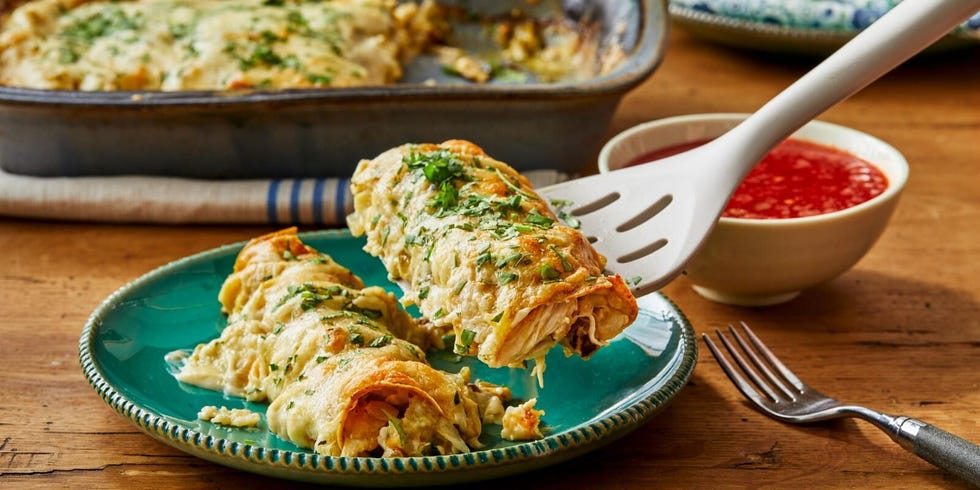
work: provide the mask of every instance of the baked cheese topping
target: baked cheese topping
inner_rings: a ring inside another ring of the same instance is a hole
[[[388,84],[402,77],[402,64],[421,50],[440,28],[433,4],[396,3],[392,0],[342,0],[320,1],[286,0],[148,0],[130,1],[34,0],[14,10],[4,23],[0,41],[0,84],[46,89],[97,90],[188,90],[264,88],[339,87]]]
[[[258,426],[261,421],[261,415],[253,411],[245,409],[229,409],[223,406],[219,408],[215,406],[209,405],[202,408],[197,415],[199,419],[220,425],[243,428],[253,428]]]
[[[0,85],[45,89],[96,91],[131,90],[216,90],[372,86],[400,81],[406,65],[423,51],[433,53],[446,74],[479,83],[495,80],[507,83],[577,81],[608,73],[626,57],[617,41],[600,47],[597,25],[590,21],[574,22],[558,17],[532,18],[517,7],[501,17],[481,18],[464,8],[437,4],[434,0],[403,1],[376,0],[29,0],[0,20]],[[452,44],[451,26],[477,26],[487,39],[473,53]]]
[[[502,425],[501,437],[511,441],[522,440],[531,440],[538,439],[542,437],[539,426],[541,418],[545,413],[541,410],[533,409],[536,403],[536,399],[532,399],[520,405],[507,407],[501,421]]]
[[[252,240],[239,254],[233,272],[225,282],[218,297],[230,320],[218,339],[197,346],[190,355],[169,354],[167,359],[180,365],[175,377],[183,382],[259,402],[271,402],[265,414],[269,430],[284,439],[321,454],[335,456],[412,456],[466,452],[481,446],[479,439],[484,423],[504,423],[503,405],[511,399],[509,389],[470,379],[467,367],[454,374],[427,365],[424,348],[430,335],[400,307],[393,295],[378,287],[365,287],[362,281],[331,258],[301,243],[292,228]],[[203,407],[198,417],[218,424],[247,427],[258,423],[258,413]]]
[[[527,179],[505,163],[494,159],[473,143],[455,139],[440,144],[408,144],[390,150],[371,160],[361,160],[351,180],[355,211],[347,220],[354,235],[367,235],[366,251],[382,259],[391,278],[405,283],[404,303],[415,304],[436,328],[445,328],[455,334],[454,349],[458,354],[475,355],[488,366],[521,366],[526,360],[535,360],[539,375],[544,355],[557,344],[586,358],[632,323],[638,312],[636,301],[621,277],[604,275],[605,260],[579,231],[563,223],[549,208],[549,203],[535,193]]]

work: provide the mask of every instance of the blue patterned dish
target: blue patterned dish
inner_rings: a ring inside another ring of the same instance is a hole
[[[835,50],[895,6],[900,0],[669,0],[670,15],[677,23],[702,36],[733,45],[771,51],[825,54]],[[937,44],[939,48],[970,44],[980,40],[980,13],[978,13]]]
[[[282,440],[268,432],[264,418],[258,429],[232,429],[197,420],[197,411],[206,404],[265,411],[265,406],[176,382],[164,357],[173,350],[189,348],[218,336],[225,322],[215,297],[243,242],[181,259],[151,272],[118,290],[98,307],[85,326],[80,341],[80,361],[87,380],[110,407],[153,438],[201,458],[227,466],[274,477],[339,485],[368,486],[412,486],[467,482],[515,474],[563,461],[604,445],[628,433],[659,413],[688,381],[697,360],[697,347],[693,329],[682,313],[665,297],[656,293],[640,299],[640,316],[630,328],[587,362],[575,357],[566,358],[558,348],[548,356],[544,388],[540,390],[526,370],[492,369],[467,359],[461,361],[447,353],[431,353],[430,358],[438,368],[455,371],[466,365],[472,368],[476,377],[509,385],[517,398],[538,397],[537,408],[544,409],[544,439],[520,444],[500,439],[499,427],[489,426],[481,439],[486,449],[461,455],[402,458],[357,458],[321,456]],[[369,284],[380,284],[396,292],[379,261],[361,251],[363,241],[342,230],[301,234],[303,240],[351,268]]]

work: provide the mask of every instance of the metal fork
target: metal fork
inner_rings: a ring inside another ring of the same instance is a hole
[[[701,336],[723,370],[742,393],[763,413],[780,421],[791,423],[806,423],[846,417],[856,417],[869,422],[885,432],[902,447],[925,460],[966,480],[974,485],[980,486],[980,446],[921,421],[907,416],[893,416],[861,406],[846,404],[820,393],[800,380],[775,356],[744,322],[740,322],[749,341],[748,343],[734,326],[729,325],[729,330],[737,343],[738,348],[717,328],[716,334],[737,366],[729,362],[707,333]]]

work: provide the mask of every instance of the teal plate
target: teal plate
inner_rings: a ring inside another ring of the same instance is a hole
[[[538,398],[537,408],[544,410],[544,438],[529,442],[509,442],[499,438],[499,426],[489,426],[481,439],[484,449],[459,455],[395,458],[324,457],[280,439],[268,431],[264,417],[258,429],[237,429],[213,425],[196,419],[200,407],[207,405],[248,408],[264,414],[265,406],[177,382],[165,357],[171,351],[191,348],[218,336],[226,323],[217,302],[217,293],[244,242],[186,257],[155,270],[116,291],[95,310],[84,328],[80,342],[80,363],[91,385],[111,408],[154,438],[200,458],[242,470],[280,478],[350,486],[416,486],[466,482],[510,475],[550,465],[588,452],[621,437],[663,410],[688,380],[697,360],[697,345],[692,327],[679,309],[665,297],[656,293],[641,298],[639,319],[590,360],[564,356],[559,348],[548,354],[543,388],[539,389],[527,370],[487,368],[470,358],[460,359],[446,352],[429,353],[433,365],[452,372],[469,365],[477,378],[510,386],[517,399]],[[398,294],[379,261],[362,251],[363,240],[340,230],[301,234],[303,240],[353,270],[369,284],[381,285]]]

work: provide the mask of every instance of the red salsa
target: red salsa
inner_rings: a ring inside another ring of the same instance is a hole
[[[888,185],[887,177],[878,168],[856,156],[835,148],[797,139],[788,139],[777,146],[754,168],[736,190],[723,213],[724,217],[759,219],[793,218],[811,216],[842,210],[864,202],[884,192]],[[701,141],[657,151],[634,159],[629,166],[667,156],[705,143]]]

